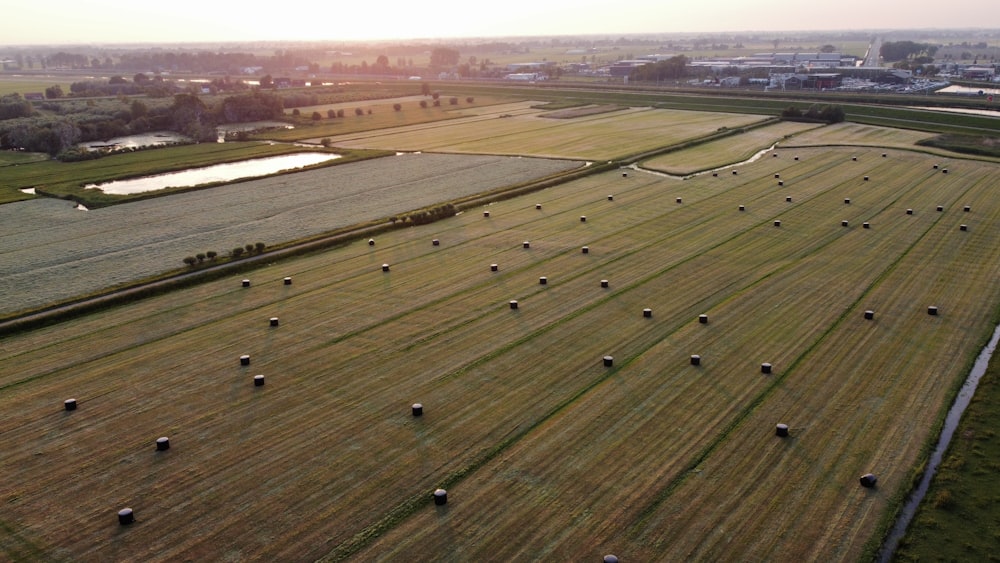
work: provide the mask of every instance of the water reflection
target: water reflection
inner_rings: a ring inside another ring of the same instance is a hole
[[[126,195],[153,191],[171,187],[187,187],[216,182],[224,182],[261,176],[304,167],[340,158],[341,155],[326,153],[298,153],[288,155],[260,158],[225,164],[221,164],[158,175],[84,186],[88,189],[98,189],[108,194],[119,195]]]

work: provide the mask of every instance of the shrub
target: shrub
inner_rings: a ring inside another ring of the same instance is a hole
[[[356,108],[354,111],[356,116],[360,116],[364,115],[364,111],[360,108]]]
[[[244,245],[245,253],[250,254],[254,251],[254,247],[255,248],[253,244],[247,243],[249,244]]]
[[[236,247],[232,249],[231,253],[234,258],[238,258],[242,256],[244,253],[244,248],[242,247]]]
[[[345,115],[345,113],[343,109],[339,109],[338,111],[337,109],[337,117],[339,118],[343,118]]]
[[[458,99],[457,97],[451,97],[449,100],[449,104],[452,105],[457,105],[459,100]]]
[[[314,111],[311,116],[312,121],[319,121],[322,119],[322,115],[317,111]]]
[[[426,100],[421,100],[420,103],[420,107],[423,108],[427,108],[428,106],[428,104]]]
[[[266,246],[265,243],[261,242],[256,242],[254,246],[255,249],[257,253],[261,253],[265,250]]]
[[[294,109],[293,110],[292,115],[297,117],[301,115],[300,109],[296,108]]]
[[[196,258],[199,263],[203,263],[206,258],[206,254],[204,253],[198,253],[197,255],[196,253]]]
[[[335,110],[333,109],[331,109],[327,111],[327,117],[331,119],[336,118],[337,115]]]
[[[433,102],[433,106],[435,107],[439,107],[441,103],[439,99],[434,99]]]
[[[395,103],[393,106],[394,111],[398,111],[397,112],[401,111],[402,107],[403,106],[399,103]]]
[[[187,265],[191,267],[193,267],[197,262],[198,261],[196,257],[192,256],[188,256],[184,258],[183,257],[183,262]]]
[[[470,96],[466,98],[466,102],[472,104],[470,103],[474,103],[474,98]]]
[[[332,140],[328,137],[321,139],[320,144],[324,147],[328,148],[332,145]]]
[[[211,250],[206,252],[206,254],[207,258],[211,261],[215,261],[216,257],[217,259],[218,253],[215,251]]]

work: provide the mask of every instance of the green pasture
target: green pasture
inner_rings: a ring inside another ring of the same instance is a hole
[[[336,137],[332,139],[333,145],[351,148],[372,148],[409,151],[416,150],[469,153],[512,154],[535,156],[611,160],[668,146],[712,133],[722,128],[742,127],[761,121],[762,117],[733,114],[659,110],[647,108],[624,108],[620,111],[566,119],[551,119],[529,111],[482,116],[465,120],[456,120],[440,126],[390,130],[366,134],[358,138]]]
[[[430,560],[595,559],[612,552],[626,560],[857,560],[870,556],[933,438],[934,427],[994,321],[998,303],[1000,203],[991,188],[997,165],[893,150],[824,148],[784,150],[728,173],[681,181],[630,170],[605,173],[464,212],[443,222],[380,234],[371,246],[362,241],[5,338],[0,351],[0,446],[7,454],[3,518],[6,556],[160,560],[237,558]],[[136,510],[137,524],[120,528],[114,513],[126,505]],[[436,487],[448,488],[449,504],[437,508],[429,496]],[[860,488],[858,476],[878,473],[878,488]],[[778,421],[793,428],[788,440],[773,436]],[[169,435],[172,449],[156,453],[153,440]],[[63,413],[62,400],[77,397],[80,409]],[[263,388],[250,383],[257,372],[268,378]],[[416,401],[425,407],[420,419],[409,412]],[[240,354],[251,354],[252,366],[240,367]],[[761,362],[773,363],[773,374],[760,374]]]
[[[779,122],[774,124],[756,128],[734,135],[664,154],[642,162],[643,167],[676,175],[686,175],[724,165],[744,161],[760,151],[800,133],[820,128],[821,125],[791,122]]]

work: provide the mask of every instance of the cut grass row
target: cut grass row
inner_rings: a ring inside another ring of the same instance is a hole
[[[940,228],[943,241],[958,231],[936,223],[932,205],[955,203],[969,171],[931,175],[926,161],[901,155],[850,162],[847,151],[802,151],[803,160],[765,159],[732,176],[682,182],[608,174],[491,206],[489,220],[470,212],[436,225],[388,233],[372,248],[362,243],[258,271],[250,291],[229,279],[5,340],[0,366],[22,365],[25,382],[4,389],[4,420],[0,433],[6,451],[16,427],[20,442],[9,449],[19,471],[9,484],[17,533],[53,551],[64,540],[84,559],[147,553],[163,558],[232,556],[313,558],[348,542],[400,506],[448,480],[455,496],[446,512],[401,510],[396,529],[363,552],[425,554],[587,556],[617,548],[623,555],[653,548],[668,528],[652,525],[688,484],[683,480],[662,500],[649,492],[667,486],[707,449],[726,440],[755,397],[771,397],[750,350],[769,352],[782,384],[793,378],[783,368],[823,341],[822,335],[921,233]],[[253,353],[254,368],[270,378],[265,394],[254,394],[234,362],[238,353]],[[139,505],[140,525],[120,533],[105,516],[122,501]],[[71,392],[85,400],[80,412],[54,421],[51,408]],[[168,433],[177,440],[167,459],[155,459],[147,452],[151,437]],[[873,230],[840,228],[836,209],[873,222]],[[707,363],[694,381],[684,360],[697,343]],[[754,488],[735,462],[717,482]],[[39,482],[27,482],[40,457],[55,470]],[[428,407],[425,420],[410,420],[407,405],[419,399]],[[847,537],[833,509],[830,546]],[[809,442],[836,439],[837,417]],[[598,363],[603,353],[615,353],[617,369],[606,371]],[[734,442],[734,455],[754,459],[759,451]],[[636,522],[646,523],[623,548],[620,537]],[[991,202],[976,200],[973,208],[988,221]],[[824,378],[811,393],[825,397],[834,382]],[[264,325],[271,314],[282,317],[282,328],[271,331]],[[60,506],[50,507],[45,487],[59,491]],[[790,181],[777,191],[771,174],[777,170]],[[778,490],[792,513],[804,505]],[[708,310],[714,322],[696,326],[694,317]],[[505,308],[510,297],[524,303],[517,313]],[[693,527],[707,511],[706,507],[687,516]],[[942,383],[955,379],[952,367],[939,372]],[[654,319],[641,319],[641,306],[653,306]],[[841,469],[855,488],[855,466]],[[280,286],[282,275],[294,275],[295,286]],[[602,277],[612,280],[610,292],[596,287]],[[496,276],[487,270],[492,260],[504,268]],[[900,214],[906,205],[919,209],[915,217]],[[388,276],[378,270],[382,261],[394,265]],[[580,244],[592,244],[592,255],[580,255]],[[551,286],[537,286],[539,275],[549,275]],[[857,413],[849,401],[834,411]],[[854,436],[861,448],[875,436]],[[65,484],[66,470],[79,477]]]

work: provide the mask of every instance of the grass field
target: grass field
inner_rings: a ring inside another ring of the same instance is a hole
[[[251,289],[232,277],[6,338],[0,344],[0,440],[5,478],[0,484],[4,556],[15,559],[272,560],[513,560],[596,560],[607,552],[629,560],[858,560],[875,548],[890,510],[906,491],[938,417],[997,318],[1000,205],[992,185],[996,164],[951,161],[947,176],[931,167],[942,159],[908,152],[825,148],[787,150],[740,168],[738,174],[678,181],[636,172],[597,175],[489,206],[490,218],[471,211],[438,223],[399,231],[253,271]],[[136,525],[119,527],[114,512],[126,506],[136,509]],[[429,493],[441,485],[449,490],[449,504],[433,507]],[[870,471],[880,476],[877,489],[860,488],[857,477]],[[792,427],[788,440],[773,436],[778,421]],[[170,436],[170,451],[153,451],[158,436]],[[62,400],[77,397],[80,410],[63,413]],[[262,389],[249,383],[256,372],[268,377]],[[414,402],[424,403],[424,417],[409,415]],[[239,367],[238,355],[251,354],[252,366]],[[773,363],[774,374],[761,375],[761,362]],[[603,355],[614,355],[614,367],[601,366]]]
[[[1000,456],[1000,442],[997,438],[995,421],[1000,420],[1000,356],[994,355],[988,370],[981,379],[975,394],[952,438],[952,443],[924,500],[921,504],[897,552],[899,561],[952,560],[986,561],[995,559],[1000,542],[1000,529],[996,514],[998,499],[995,480]]]
[[[751,157],[756,153],[788,138],[794,135],[820,127],[814,124],[790,122],[780,122],[775,124],[757,128],[732,136],[657,156],[641,164],[646,168],[676,175],[686,175],[724,165],[743,161]]]
[[[74,210],[72,203],[46,198],[0,206],[0,272],[1,316],[37,308],[183,267],[182,258],[213,249],[225,257],[232,248],[261,241],[271,246],[316,235],[347,226],[381,218],[581,167],[579,162],[485,156],[403,155],[247,181],[87,211]]]
[[[763,120],[761,116],[734,114],[633,108],[570,119],[551,119],[540,116],[541,110],[522,109],[439,124],[364,133],[359,136],[332,137],[334,146],[353,148],[373,148],[389,150],[418,150],[469,153],[516,154],[554,158],[583,158],[591,160],[610,160],[670,145],[711,133],[722,127],[733,128],[749,125]]]

